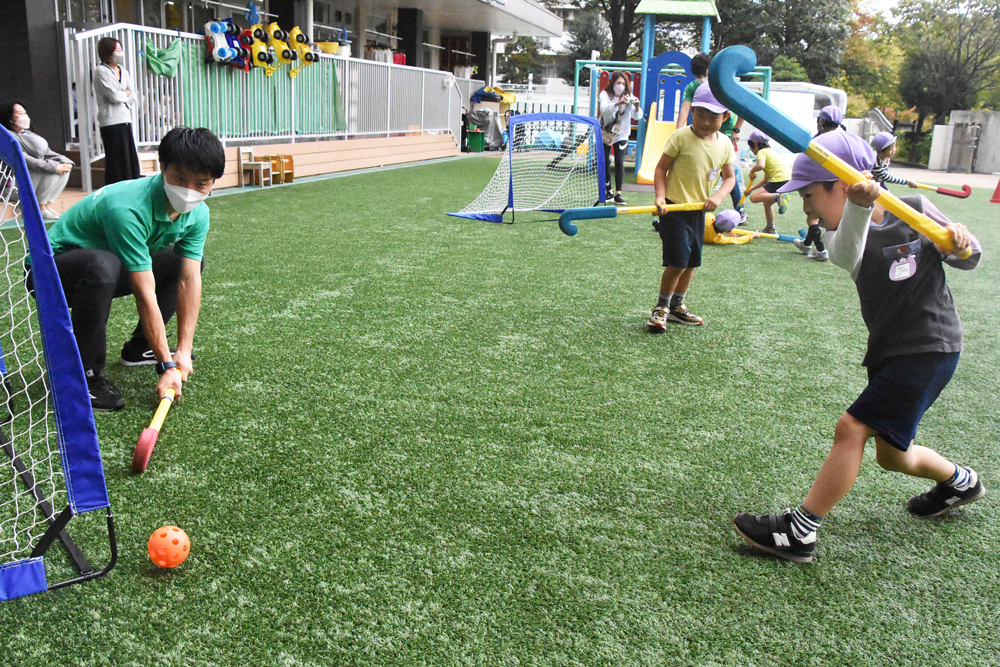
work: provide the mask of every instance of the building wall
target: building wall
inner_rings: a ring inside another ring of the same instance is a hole
[[[980,134],[978,139],[976,157],[974,165],[974,172],[988,174],[1000,172],[1000,112],[974,111],[953,111],[950,117],[950,126],[959,123],[975,123],[981,126]]]

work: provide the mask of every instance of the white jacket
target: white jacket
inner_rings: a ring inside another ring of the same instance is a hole
[[[620,115],[621,125],[620,131],[614,138],[613,144],[629,140],[631,126],[631,119],[639,120],[643,118],[642,108],[636,108],[632,103],[620,107],[616,105],[623,96],[611,97],[606,91],[602,90],[599,96],[599,118],[602,127],[608,127],[618,121]]]

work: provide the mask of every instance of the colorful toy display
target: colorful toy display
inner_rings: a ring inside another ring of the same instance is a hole
[[[204,24],[206,47],[206,62],[224,64],[249,72],[252,67],[263,68],[267,76],[271,76],[281,66],[290,64],[289,77],[294,78],[305,67],[319,61],[320,56],[310,38],[297,26],[290,31],[283,31],[275,21],[269,24],[253,23],[249,29],[243,30],[230,18],[213,20]],[[259,20],[259,15],[248,12],[247,17],[254,16]]]

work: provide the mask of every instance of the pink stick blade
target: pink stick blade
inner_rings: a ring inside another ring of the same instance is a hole
[[[967,184],[962,186],[962,190],[954,190],[942,187],[937,188],[937,193],[959,198],[967,198],[971,195],[972,191],[971,187]]]
[[[143,472],[146,468],[157,440],[159,431],[151,428],[147,428],[142,431],[133,453],[132,466],[133,471],[139,473]]]

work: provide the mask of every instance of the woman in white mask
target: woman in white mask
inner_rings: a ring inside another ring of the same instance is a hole
[[[624,177],[624,158],[631,131],[631,121],[643,118],[643,113],[638,99],[629,93],[630,84],[625,74],[621,72],[614,72],[610,77],[608,85],[599,95],[599,112],[603,141],[605,148],[605,166],[607,199],[619,204],[626,203],[621,193]],[[612,195],[610,166],[612,153],[614,154],[616,191]]]
[[[65,189],[73,166],[72,160],[51,150],[47,141],[42,137],[30,130],[31,120],[24,106],[17,101],[0,106],[0,124],[15,135],[21,144],[29,173],[43,217],[46,221],[58,219],[59,213],[52,207],[53,203]]]
[[[120,41],[111,37],[105,37],[98,40],[97,49],[101,63],[93,72],[93,85],[98,107],[98,122],[105,151],[105,185],[140,177],[140,167],[132,129],[132,112],[136,104],[135,86],[130,74],[124,67],[124,54]]]

